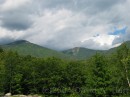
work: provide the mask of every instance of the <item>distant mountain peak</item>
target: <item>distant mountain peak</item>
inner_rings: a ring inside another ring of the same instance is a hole
[[[21,43],[25,42],[29,42],[26,40],[18,40],[14,42],[23,42]]]
[[[15,44],[19,44],[26,43],[31,43],[29,41],[23,40],[19,40],[12,42],[7,45]]]

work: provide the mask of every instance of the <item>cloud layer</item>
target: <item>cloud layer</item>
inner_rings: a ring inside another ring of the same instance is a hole
[[[130,32],[129,34],[130,28],[129,30],[130,21],[129,16],[130,18],[130,1],[128,0],[0,0],[0,44],[5,43],[21,39],[25,39],[31,42],[54,49],[59,50],[61,50],[76,47],[84,47],[94,49],[108,49],[115,46],[120,43],[124,40],[129,40],[130,38]]]

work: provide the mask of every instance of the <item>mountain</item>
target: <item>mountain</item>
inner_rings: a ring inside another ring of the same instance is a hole
[[[117,49],[121,48],[122,44],[123,44],[125,43],[129,49],[130,47],[130,41],[125,41],[127,42],[124,42],[120,45],[116,47],[110,49],[106,52],[109,54],[113,53],[117,51]]]
[[[19,40],[8,44],[2,45],[0,46],[5,50],[17,51],[20,55],[30,55],[36,57],[52,57],[52,56],[56,57],[63,58],[67,59],[71,57],[70,56],[62,53],[63,52],[54,51],[56,50],[49,49],[45,47],[40,46],[29,42],[25,40]]]
[[[64,54],[67,54],[74,57],[78,59],[85,59],[89,58],[97,53],[105,54],[108,55],[113,53],[117,51],[117,48],[118,50],[121,46],[120,44],[120,46],[112,48],[108,50],[94,50],[86,48],[78,47],[73,48],[68,50],[63,51]],[[127,42],[123,42],[128,46],[126,47],[130,48],[130,41],[125,41]]]
[[[20,41],[16,41],[8,44],[2,45],[0,46],[5,50],[9,50],[16,51],[21,55],[31,55],[35,57],[52,57],[52,56],[64,59],[85,59],[89,58],[97,53],[110,54],[116,52],[116,50],[120,48],[121,46],[121,45],[117,47],[109,49],[110,50],[94,50],[86,48],[81,47],[77,47],[70,49],[60,52],[44,47],[40,46],[36,44],[31,43],[25,40],[18,40]],[[123,42],[128,46],[129,49],[130,47],[130,41],[125,41],[127,42]]]
[[[94,50],[81,47],[75,47],[75,48],[63,51],[63,53],[74,57],[78,59],[85,59],[89,58],[94,55],[98,52],[99,53],[104,53],[104,51],[98,50]]]

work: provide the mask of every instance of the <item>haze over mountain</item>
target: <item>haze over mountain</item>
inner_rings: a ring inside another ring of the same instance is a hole
[[[110,54],[116,52],[117,49],[121,47],[120,46],[107,50],[95,50],[81,47],[77,47],[70,49],[66,50],[59,52],[61,51],[57,51],[44,47],[40,46],[36,44],[31,43],[25,40],[21,40],[13,42],[12,42],[5,45],[1,45],[1,47],[5,50],[9,50],[16,51],[21,55],[31,55],[35,57],[52,57],[52,56],[61,58],[66,59],[85,59],[89,58],[97,53],[106,54]],[[125,42],[128,47],[130,48],[130,41],[127,41]]]

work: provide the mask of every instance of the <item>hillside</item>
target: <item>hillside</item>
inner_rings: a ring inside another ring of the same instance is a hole
[[[45,47],[40,46],[29,42],[25,40],[18,40],[20,41],[16,41],[5,45],[1,45],[1,47],[5,50],[9,50],[16,51],[21,55],[31,55],[35,57],[52,57],[52,56],[61,58],[66,59],[87,59],[96,54],[97,53],[102,53],[107,55],[112,53],[116,52],[117,49],[121,47],[121,45],[117,47],[109,49],[110,50],[94,50],[86,48],[81,47],[77,47],[70,49],[60,52],[50,49],[49,49]],[[128,47],[130,48],[130,41],[127,41],[125,42]]]
[[[119,46],[112,48],[106,51],[108,52],[105,53],[110,54],[116,52],[116,50],[120,48],[122,44],[123,44],[125,43],[129,49],[130,47],[130,41],[127,41],[123,43]]]
[[[66,55],[60,52],[58,52],[54,50],[43,47],[29,42],[25,40],[18,40],[20,41],[16,41],[5,45],[1,45],[1,47],[5,50],[9,50],[16,51],[21,55],[31,55],[37,57],[53,57],[51,56],[62,58],[70,58],[70,56],[68,55]]]
[[[78,59],[85,59],[89,58],[97,53],[100,53],[108,55],[113,53],[117,51],[116,50],[120,48],[121,46],[120,44],[120,46],[112,48],[108,50],[94,50],[86,48],[78,47],[73,48],[68,50],[63,51],[64,54],[67,54],[74,57]],[[127,42],[123,42],[128,46],[126,47],[130,48],[130,41],[125,41]]]
[[[94,55],[95,54],[97,53],[95,52],[102,53],[104,52],[99,50],[94,50],[80,47],[75,47],[75,48],[63,51],[64,54],[67,54],[74,57],[78,59],[85,59],[90,57]]]

